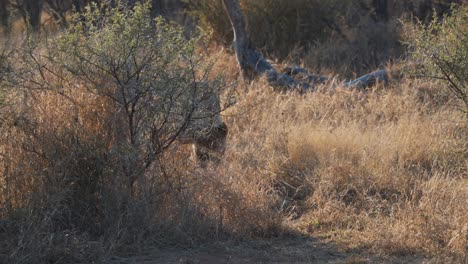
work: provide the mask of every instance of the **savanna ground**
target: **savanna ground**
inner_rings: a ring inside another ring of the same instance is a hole
[[[120,87],[111,74],[83,69],[79,54],[105,54],[124,38],[133,40],[152,28],[131,30],[145,19],[144,12],[140,20],[124,20],[129,29],[123,37],[110,27],[104,32],[90,31],[86,49],[77,49],[75,54],[47,52],[46,45],[23,49],[40,58],[40,63],[20,56],[29,53],[15,53],[11,65],[16,72],[3,85],[2,109],[0,215],[0,263],[468,263],[468,126],[466,113],[460,110],[459,102],[448,93],[442,82],[400,74],[407,61],[393,54],[401,46],[391,47],[372,57],[376,62],[393,58],[386,66],[392,71],[390,83],[362,91],[322,84],[314,93],[277,92],[260,78],[251,84],[241,83],[235,58],[230,50],[212,44],[203,60],[214,61],[213,65],[192,69],[210,80],[222,75],[219,87],[223,103],[236,101],[221,114],[229,129],[226,151],[220,163],[203,168],[194,163],[190,146],[174,143],[165,148],[143,172],[145,186],[139,187],[137,195],[129,193],[127,168],[139,169],[140,153],[159,145],[147,143],[144,136],[134,138],[126,132],[132,124],[125,121],[125,105],[110,97]],[[331,46],[332,40],[324,40],[323,45],[297,55],[291,54],[284,64],[303,62],[306,66],[322,65],[321,72],[349,76],[377,66],[371,59],[355,62],[367,56],[372,40],[363,46],[353,41]],[[177,79],[192,84],[177,64],[187,65],[187,61],[177,59],[175,64],[151,64],[152,69],[165,68],[169,75],[161,77],[141,75],[157,82],[163,77],[163,87],[179,88]],[[375,39],[380,29],[387,28],[385,38],[400,34],[390,22],[358,30],[369,33],[364,38]],[[194,53],[175,35],[165,32],[180,49],[185,55]],[[41,77],[42,69],[61,68],[65,63],[51,58],[66,58],[66,67],[76,69],[66,73],[52,70]],[[76,43],[72,33],[61,40],[57,50]],[[146,42],[142,42],[159,47],[173,58],[164,43]],[[136,131],[153,134],[151,128],[141,125]],[[141,115],[156,114],[163,110],[145,109]],[[116,48],[113,59],[120,60],[120,49]],[[358,28],[343,32],[354,37]],[[158,135],[162,141],[168,128]],[[103,84],[112,88],[101,92]],[[343,51],[353,49],[353,56]]]

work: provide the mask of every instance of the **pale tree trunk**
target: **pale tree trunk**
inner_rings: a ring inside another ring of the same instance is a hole
[[[266,75],[269,83],[274,86],[284,86],[291,88],[301,87],[303,89],[307,89],[308,84],[295,80],[287,74],[282,74],[275,70],[273,66],[262,57],[255,49],[245,29],[245,20],[240,5],[239,0],[223,0],[229,18],[234,32],[234,38],[233,47],[235,50],[239,67],[245,81],[250,82],[254,79],[256,75]]]
[[[234,32],[234,38],[233,47],[236,53],[239,68],[245,81],[250,82],[257,76],[265,76],[272,87],[295,90],[296,89],[302,92],[313,89],[317,85],[333,79],[330,78],[312,75],[305,69],[297,67],[286,68],[282,73],[279,72],[257,52],[245,30],[245,20],[241,9],[239,0],[223,0],[224,4]],[[344,82],[345,87],[361,89],[373,85],[378,82],[386,82],[388,78],[386,70],[381,70],[363,76],[358,79]],[[298,79],[293,77],[300,75],[302,78]]]

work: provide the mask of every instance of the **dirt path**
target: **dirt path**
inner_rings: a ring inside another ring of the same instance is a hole
[[[110,263],[129,264],[133,263],[152,264],[231,264],[244,263],[248,264],[259,263],[273,263],[277,264],[296,263],[344,263],[348,264],[357,263],[432,263],[422,258],[413,257],[397,258],[383,258],[342,252],[336,246],[323,243],[315,239],[309,238],[297,238],[283,239],[242,242],[236,243],[230,242],[208,245],[193,249],[187,250],[175,249],[161,250],[145,256],[132,258],[115,258]]]

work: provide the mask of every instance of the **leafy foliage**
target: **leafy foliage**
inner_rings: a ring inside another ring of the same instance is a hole
[[[419,64],[412,72],[418,76],[436,80],[442,83],[447,89],[447,91],[461,102],[461,109],[468,113],[468,92],[467,88],[468,74],[468,6],[457,7],[453,6],[453,12],[450,16],[445,15],[441,22],[435,14],[432,21],[427,26],[420,22],[415,25],[411,24],[407,24],[405,32],[406,42],[410,49],[411,57]]]
[[[101,5],[88,10],[84,15],[85,22],[81,22],[81,18],[75,17],[74,25],[66,34],[59,36],[57,51],[54,55],[54,61],[62,66],[85,86],[99,94],[107,96],[123,107],[129,118],[139,120],[132,124],[131,135],[137,137],[137,131],[146,131],[139,125],[151,124],[154,128],[164,126],[164,122],[172,126],[169,138],[173,137],[187,126],[200,102],[200,95],[213,92],[218,93],[220,87],[203,85],[209,70],[210,65],[203,62],[203,57],[196,52],[195,45],[201,41],[201,35],[186,39],[181,28],[169,26],[159,19],[153,22],[150,15],[150,5],[147,0],[144,4],[137,5],[132,9],[127,9],[122,5],[115,8],[108,5]],[[143,116],[130,116],[139,114],[145,108]],[[145,138],[147,134],[139,136]],[[140,139],[132,138],[132,141]]]

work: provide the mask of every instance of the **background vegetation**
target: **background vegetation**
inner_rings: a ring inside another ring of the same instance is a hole
[[[255,46],[259,48],[271,58],[282,60],[287,59],[296,63],[302,63],[307,67],[319,72],[338,74],[347,77],[365,74],[398,58],[404,52],[400,42],[401,28],[400,18],[411,18],[425,21],[431,18],[433,10],[440,14],[450,11],[450,4],[458,1],[428,1],[424,0],[402,1],[389,0],[385,1],[373,1],[369,0],[347,1],[296,0],[292,1],[256,0],[242,0],[241,2],[246,18],[248,32]],[[216,42],[230,46],[233,38],[230,24],[228,18],[224,15],[222,1],[218,0],[206,0],[196,1],[186,0],[193,15],[198,18],[204,28],[213,30],[213,37]]]
[[[468,36],[467,32],[468,20],[468,9],[466,6],[454,10],[451,16],[444,16],[442,23],[435,16],[430,24],[426,26],[420,22],[415,27],[411,24],[407,24],[406,35],[412,59],[419,63],[415,70],[414,74],[420,77],[424,77],[438,81],[448,89],[449,94],[459,100],[461,110],[467,112],[468,110],[468,92],[467,88],[468,74],[468,43]]]
[[[416,255],[428,261],[461,263],[468,257],[468,229],[466,203],[468,199],[468,133],[466,107],[466,7],[454,6],[451,12],[443,1],[409,1],[383,12],[374,1],[241,1],[253,41],[267,56],[278,60],[278,64],[303,64],[318,72],[351,77],[385,65],[391,73],[390,83],[364,91],[349,90],[322,85],[316,92],[303,95],[275,92],[262,80],[231,90],[240,79],[235,58],[230,50],[230,28],[218,1],[188,1],[189,11],[199,19],[202,28],[213,31],[211,42],[197,32],[187,37],[188,31],[159,19],[153,21],[148,3],[129,9],[125,7],[96,9],[68,18],[69,28],[51,33],[46,25],[40,35],[14,31],[2,39],[0,60],[0,263],[72,263],[113,262],[114,258],[141,255],[167,247],[179,249],[220,241],[268,240],[274,237],[311,236],[339,245],[345,253],[401,258]],[[221,98],[222,115],[229,128],[227,150],[220,163],[201,168],[193,161],[189,147],[176,141],[181,135],[195,133],[204,124],[211,124],[215,114],[205,107],[206,99],[219,94]],[[441,12],[432,15],[426,4]],[[396,5],[402,1],[387,1]]]

